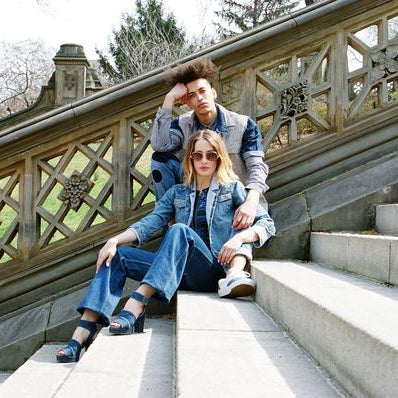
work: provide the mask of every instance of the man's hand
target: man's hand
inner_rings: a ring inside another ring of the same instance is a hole
[[[104,262],[107,267],[109,267],[112,260],[116,253],[117,246],[118,242],[116,238],[110,238],[106,243],[101,249],[99,252],[96,264],[96,273],[97,273],[100,267]]]
[[[233,237],[225,243],[224,244],[221,249],[217,258],[219,263],[223,265],[228,264],[230,263],[236,254],[236,251],[241,247],[243,242],[238,235],[236,235]]]
[[[187,88],[184,84],[180,83],[177,83],[166,95],[164,100],[163,107],[164,108],[172,109],[175,103],[186,104],[187,98]]]
[[[232,226],[235,230],[240,230],[248,227],[252,225],[256,216],[257,208],[259,202],[259,198],[260,194],[256,191],[250,190],[247,197],[245,202],[235,211],[234,218]]]

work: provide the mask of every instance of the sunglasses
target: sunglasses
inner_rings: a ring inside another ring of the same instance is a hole
[[[201,152],[195,152],[191,153],[190,158],[194,160],[195,161],[201,161],[204,156],[205,156],[208,161],[216,161],[219,157],[218,153],[213,151],[209,151],[205,153],[205,154]]]

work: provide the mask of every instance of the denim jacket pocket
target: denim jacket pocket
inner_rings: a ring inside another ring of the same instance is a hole
[[[225,192],[227,193],[220,194],[218,197],[217,201],[220,202],[224,202],[228,200],[231,200],[232,198],[232,193],[230,192]]]
[[[177,208],[181,208],[185,207],[186,203],[186,199],[180,199],[176,198],[175,200],[174,198],[174,206]]]

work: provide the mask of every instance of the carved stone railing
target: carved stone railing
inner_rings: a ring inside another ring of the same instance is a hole
[[[160,69],[56,110],[30,121],[0,132],[0,315],[88,279],[93,271],[84,271],[95,258],[95,251],[107,237],[123,229],[152,208],[154,199],[150,176],[150,125],[167,89]],[[269,161],[278,173],[292,151],[310,152],[326,137],[330,146],[333,142],[360,129],[393,118],[398,108],[398,6],[396,1],[378,0],[329,0],[214,46],[199,53],[210,57],[220,66],[219,99],[225,106],[253,116],[261,127]],[[175,115],[182,112],[175,108]]]

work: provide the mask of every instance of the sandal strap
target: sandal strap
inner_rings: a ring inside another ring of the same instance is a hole
[[[81,327],[89,331],[90,333],[90,335],[96,333],[97,331],[97,327],[96,322],[80,319],[78,322],[77,326],[80,327]]]
[[[150,301],[149,298],[146,297],[138,292],[134,291],[131,295],[130,297],[135,300],[140,302],[144,304],[145,307],[149,302]]]
[[[63,351],[65,356],[70,355],[77,355],[75,354],[81,350],[81,348],[82,348],[80,343],[74,339],[71,339],[65,346],[60,349],[61,350]]]

